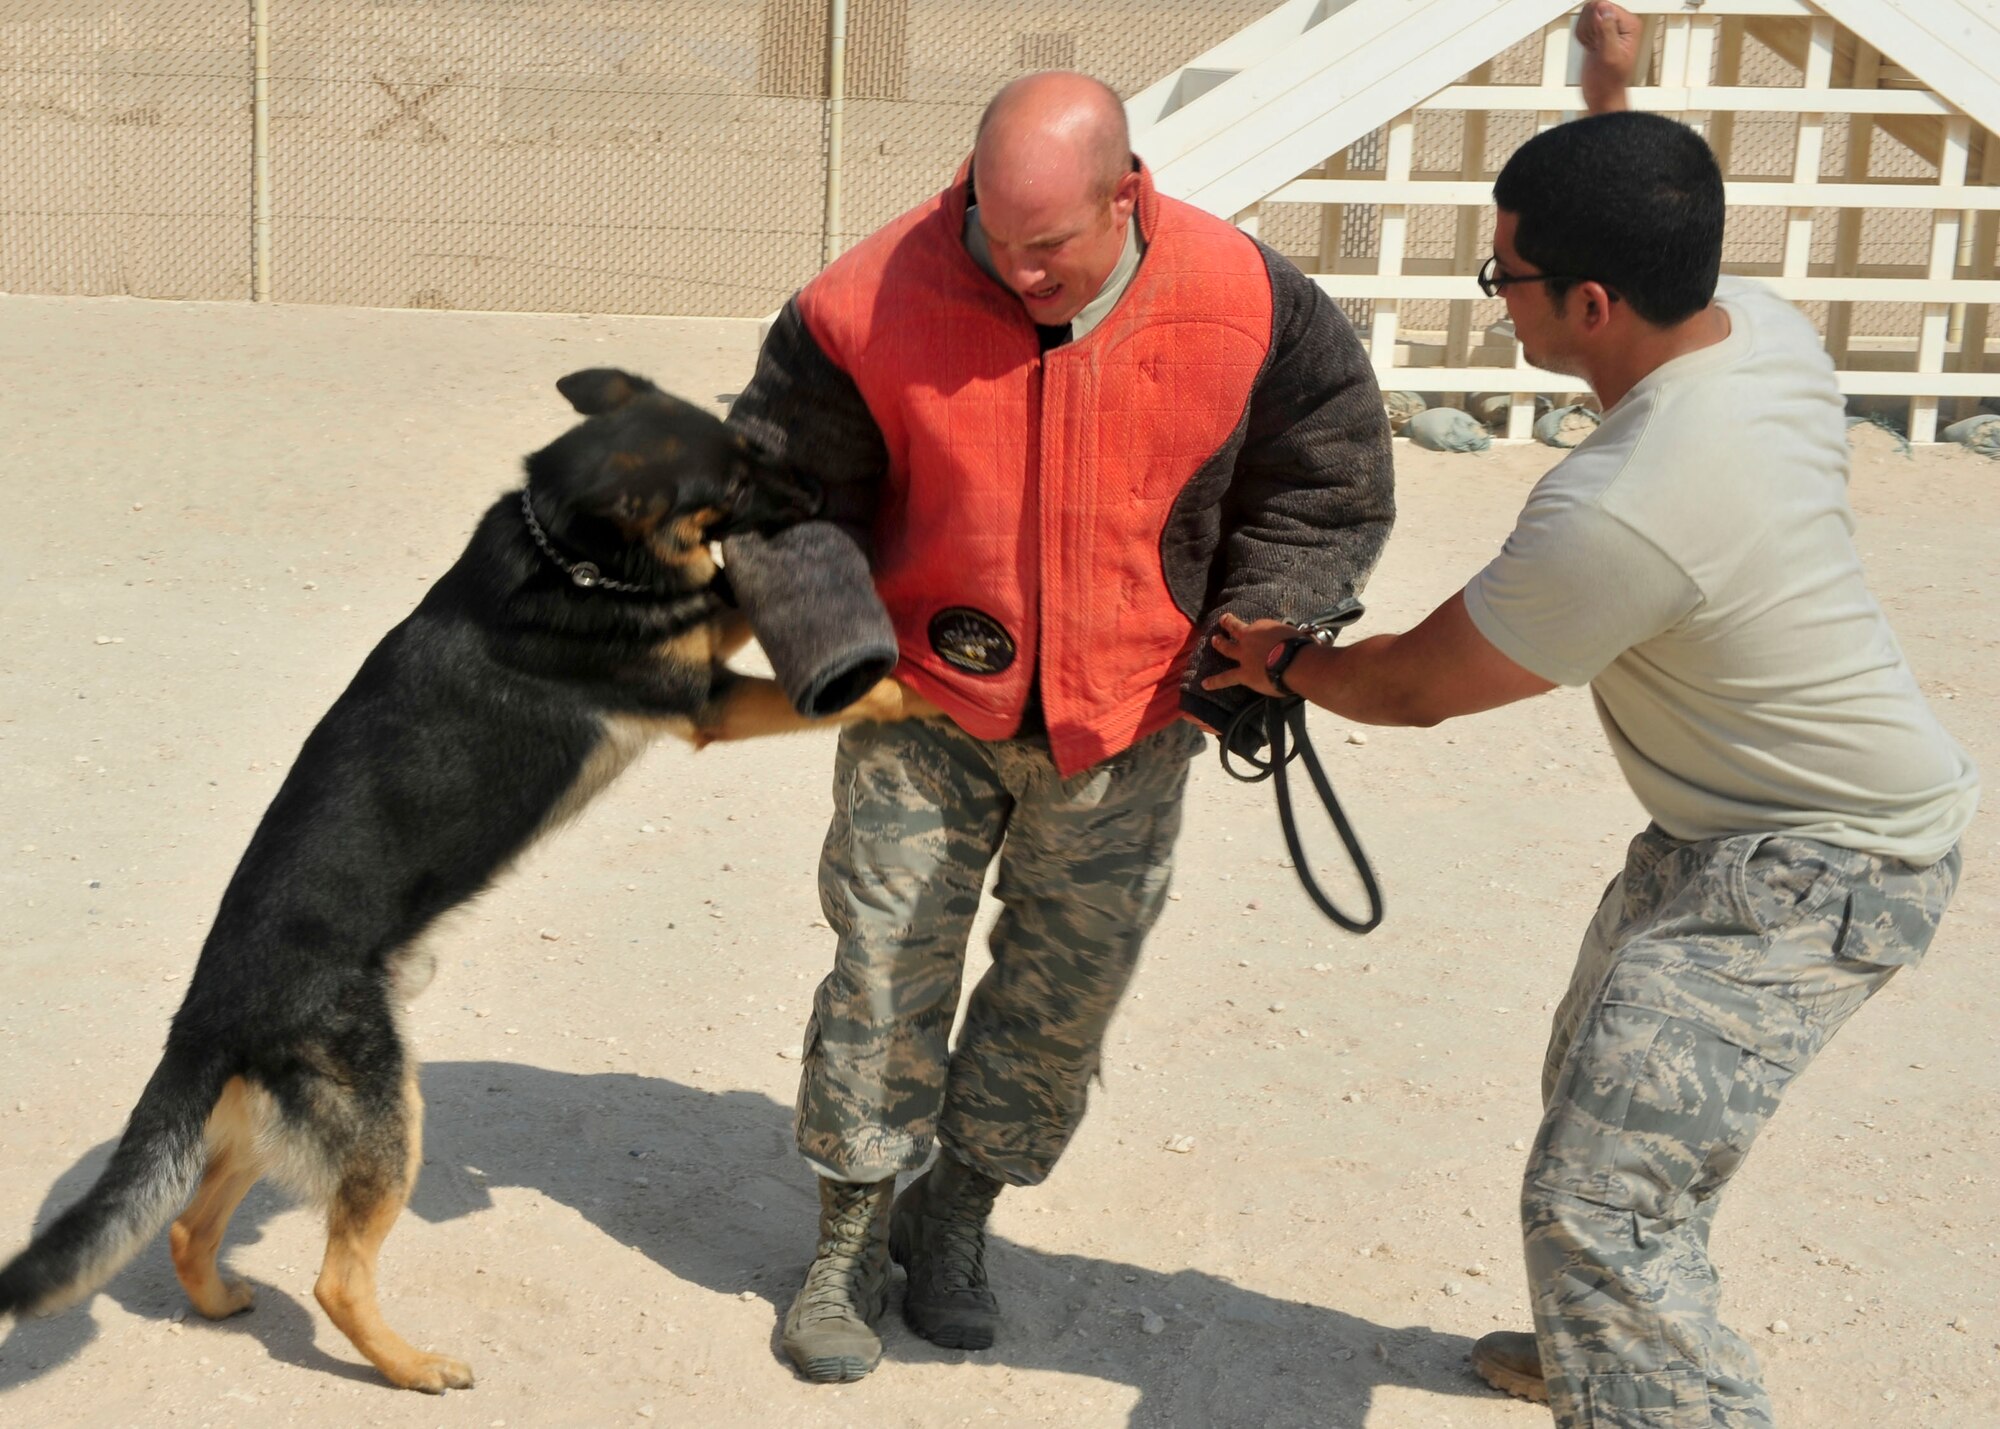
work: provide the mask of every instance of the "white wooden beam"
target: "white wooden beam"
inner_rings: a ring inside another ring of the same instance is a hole
[[[1792,187],[1795,192],[1817,183],[1824,152],[1825,106],[1798,114]],[[1835,26],[1830,20],[1818,19],[1811,22],[1802,90],[1810,97],[1824,96],[1830,88],[1835,49]],[[1805,277],[1809,265],[1815,209],[1799,203],[1788,210],[1782,272],[1788,277]]]
[[[1378,276],[1392,278],[1401,276],[1406,247],[1408,224],[1407,208],[1400,204],[1387,204],[1381,207],[1378,249]],[[1388,125],[1384,162],[1385,182],[1392,183],[1407,179],[1414,157],[1414,114],[1406,110]],[[1376,301],[1371,322],[1370,359],[1378,368],[1394,365],[1401,306],[1395,298]]]
[[[1871,166],[1876,125],[1869,110],[1850,108],[1847,151],[1846,178],[1852,184],[1866,184]],[[1834,264],[1836,276],[1853,277],[1859,264],[1861,234],[1864,215],[1859,208],[1843,206],[1838,218]],[[1825,338],[1827,347],[1837,366],[1847,360],[1854,311],[1852,303],[1838,302],[1829,305]],[[1864,40],[1856,40],[1849,86],[1854,89],[1874,89],[1878,84],[1881,67],[1880,53]]]
[[[1929,89],[1951,97],[1985,128],[2000,132],[2000,24],[2000,7],[1991,0],[1817,0],[1825,14],[1875,46],[1918,78]]]
[[[1989,333],[1991,306],[1983,303],[1967,303],[1960,343],[1959,371],[1976,373],[1985,371],[1987,337]],[[2000,213],[1981,212],[1972,224],[1972,259],[1967,273],[1974,280],[1992,280],[1996,271],[1996,245],[2000,245]],[[1990,132],[1982,132],[1981,180],[1989,185],[2000,181],[2000,137]]]
[[[1949,116],[1963,112],[1949,100],[1931,91],[1843,88],[1808,94],[1802,88],[1731,85],[1663,85],[1631,88],[1628,93],[1632,108],[1667,113],[1708,110],[1768,113],[1798,113],[1820,108],[1825,110],[1928,117]],[[1451,85],[1417,103],[1419,109],[1484,109],[1494,111],[1581,110],[1584,104],[1580,87],[1559,83],[1540,85]]]
[[[1477,183],[1484,177],[1484,153],[1488,132],[1488,115],[1482,110],[1465,111],[1460,128],[1460,174],[1464,180]],[[1461,205],[1455,219],[1454,254],[1458,272],[1476,271],[1484,259],[1476,252],[1484,206]],[[1449,363],[1469,362],[1472,331],[1473,302],[1465,300],[1453,302],[1449,311],[1444,358]],[[1490,75],[1490,64],[1480,66],[1471,77],[1477,82],[1484,82]]]
[[[1623,8],[1638,16],[1685,16],[1693,4],[1703,16],[1734,17],[1747,16],[1785,18],[1809,18],[1819,13],[1808,0],[1623,0]]]
[[[1725,89],[1740,87],[1744,32],[1741,19],[1716,20],[1719,27],[1718,58],[1714,80],[1716,86]],[[1734,108],[1725,107],[1715,111],[1708,135],[1709,141],[1725,180],[1732,171],[1736,121]]]
[[[1568,0],[1355,0],[1339,14],[1303,34],[1296,43],[1134,137],[1136,150],[1149,161],[1163,191],[1217,213],[1235,213],[1425,97],[1570,8]]]
[[[1128,122],[1136,133],[1200,98],[1207,90],[1182,85],[1181,77],[1193,71],[1233,76],[1269,58],[1297,39],[1318,20],[1331,17],[1323,9],[1323,0],[1289,0],[1126,101]],[[1345,7],[1334,0],[1334,10]]]
[[[1511,389],[1531,394],[1560,394],[1586,390],[1581,378],[1524,367],[1474,367],[1455,368],[1435,367],[1400,367],[1376,372],[1383,390],[1465,393]],[[1958,397],[1978,397],[1992,394],[1996,374],[1952,373],[1930,374],[1902,371],[1841,370],[1834,373],[1839,389],[1846,395]]]
[[[1951,290],[1958,301],[1966,301],[1963,285],[1951,283],[1956,271],[1960,238],[1961,212],[1957,207],[1939,210],[1934,218],[1929,278]],[[1919,374],[1942,374],[1951,314],[1951,300],[1927,304],[1920,328],[1917,359]],[[1938,178],[1941,187],[1963,186],[1967,173],[1971,120],[1958,118],[1946,121],[1943,149]],[[1935,441],[1938,425],[1938,393],[1919,394],[1912,403],[1908,438],[1914,443]]]
[[[1794,302],[1842,301],[1880,303],[1913,303],[1948,306],[1953,302],[2000,303],[2000,280],[1839,277],[1759,276],[1755,277],[1778,295]],[[1470,275],[1408,274],[1393,277],[1368,274],[1308,274],[1332,297],[1381,300],[1450,300],[1479,296],[1476,283]]]
[[[1933,210],[1942,207],[1980,211],[2000,209],[2000,189],[1988,185],[1943,187],[1929,180],[1868,183],[1827,182],[1806,184],[1748,181],[1725,184],[1726,203],[1739,207],[1835,207]],[[1488,205],[1493,200],[1490,182],[1459,180],[1415,180],[1393,185],[1379,179],[1300,179],[1277,190],[1264,201],[1270,203],[1399,203],[1421,205]]]

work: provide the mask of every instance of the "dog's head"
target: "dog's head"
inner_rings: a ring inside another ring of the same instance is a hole
[[[766,461],[716,416],[662,391],[644,377],[601,367],[572,373],[556,382],[558,390],[586,419],[527,460],[530,485],[546,519],[592,550],[610,543],[642,547],[656,558],[675,565],[711,541],[747,531],[770,532],[810,517],[819,509],[819,489],[810,479]]]

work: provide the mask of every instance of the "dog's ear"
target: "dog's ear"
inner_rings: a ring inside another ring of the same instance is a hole
[[[617,410],[640,394],[659,392],[659,388],[643,377],[612,368],[591,368],[572,373],[559,379],[556,384],[558,391],[582,415],[593,416]]]

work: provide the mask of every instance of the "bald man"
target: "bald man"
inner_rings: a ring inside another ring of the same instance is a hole
[[[1189,758],[1250,696],[1207,694],[1201,680],[1224,666],[1205,640],[1223,608],[1306,622],[1355,594],[1377,558],[1393,517],[1388,430],[1367,359],[1335,306],[1288,262],[1226,223],[1161,195],[1133,153],[1116,93],[1085,75],[1046,72],[1007,85],[983,115],[972,156],[950,187],[844,254],[785,307],[730,418],[752,440],[821,479],[826,517],[774,538],[732,542],[726,556],[742,590],[823,581],[845,561],[881,599],[903,683],[945,711],[939,718],[850,726],[839,742],[820,893],[838,945],[806,1032],[796,1131],[822,1195],[817,1254],[784,1324],[783,1349],[808,1379],[852,1381],[875,1366],[892,1260],[908,1272],[902,1315],[916,1333],[951,1348],[990,1346],[999,1314],[984,1271],[984,1224],[1000,1188],[1042,1182],[1081,1121],[1104,1033],[1166,895]],[[954,1048],[949,1035],[984,873],[997,856],[1001,914]],[[838,622],[851,601],[798,599],[793,620]],[[897,1175],[920,1171],[936,1147],[937,1161],[893,1200]]]

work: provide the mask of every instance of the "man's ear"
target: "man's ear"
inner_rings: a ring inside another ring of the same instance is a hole
[[[1140,177],[1136,170],[1125,174],[1114,189],[1112,199],[1114,210],[1126,217],[1135,210],[1142,188]]]
[[[1615,300],[1608,289],[1595,280],[1586,280],[1572,290],[1572,300],[1580,300],[1583,306],[1583,318],[1586,329],[1593,332],[1600,330],[1610,321]]]
[[[659,389],[645,378],[616,369],[594,368],[572,373],[559,379],[556,384],[558,391],[581,415],[592,416],[616,410],[643,393],[656,393]]]

